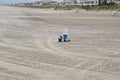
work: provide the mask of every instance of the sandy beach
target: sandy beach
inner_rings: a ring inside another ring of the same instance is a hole
[[[14,7],[0,6],[0,80],[120,80],[120,11],[117,16],[112,16],[112,11],[90,11],[80,10],[77,13],[76,10],[68,11],[64,11],[45,9],[24,8]],[[59,35],[64,33],[66,31],[69,35],[70,42],[65,42],[57,43],[57,39]]]

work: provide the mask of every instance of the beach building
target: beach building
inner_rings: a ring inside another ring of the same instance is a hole
[[[113,2],[116,3],[120,3],[120,0],[107,0],[107,3]]]
[[[48,3],[52,0],[38,0],[36,1],[44,3]]]
[[[104,3],[105,2],[109,3],[112,2],[119,3],[120,1],[120,0],[63,0],[64,4],[64,5],[68,6],[73,5],[80,5],[78,6],[87,5],[99,5]]]

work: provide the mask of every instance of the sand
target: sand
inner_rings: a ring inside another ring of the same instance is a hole
[[[80,10],[76,14],[76,10],[68,11],[56,11],[48,9],[42,10],[43,9],[21,8],[3,6],[0,6],[0,80],[120,80],[120,24],[120,11],[117,16],[112,16],[112,11],[90,11]],[[65,32],[69,33],[69,38],[72,42],[66,42],[58,43],[57,40],[58,36]]]

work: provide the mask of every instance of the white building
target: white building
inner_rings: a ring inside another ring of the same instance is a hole
[[[39,0],[35,1],[35,2],[33,6],[58,6],[59,5],[58,2],[51,0]]]
[[[99,4],[99,0],[64,0],[64,4],[67,5],[82,5],[80,6],[85,5],[98,5]]]
[[[34,6],[45,6],[49,4],[51,0],[36,0],[34,4]]]
[[[52,0],[38,0],[36,1],[44,3],[48,3]]]
[[[113,2],[116,3],[120,3],[120,0],[107,0],[107,3]]]
[[[101,4],[106,1],[108,3],[112,2],[119,3],[120,1],[120,0],[64,0],[64,5],[81,5],[79,6],[86,5],[97,5]]]

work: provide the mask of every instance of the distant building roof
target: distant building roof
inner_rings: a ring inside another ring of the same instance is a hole
[[[48,3],[52,0],[36,0],[44,3]]]

